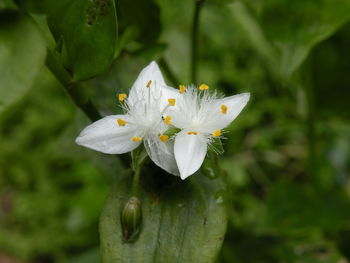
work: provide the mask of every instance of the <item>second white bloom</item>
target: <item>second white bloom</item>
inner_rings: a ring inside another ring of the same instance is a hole
[[[244,93],[220,99],[217,98],[215,93],[211,94],[208,91],[208,86],[203,84],[197,89],[194,87],[188,87],[180,86],[181,97],[179,97],[177,105],[169,113],[172,117],[172,124],[182,130],[175,136],[174,152],[177,165],[182,179],[184,179],[196,172],[202,164],[206,155],[208,144],[215,138],[220,138],[222,135],[222,130],[230,124],[238,115],[246,105],[250,97],[249,93]]]

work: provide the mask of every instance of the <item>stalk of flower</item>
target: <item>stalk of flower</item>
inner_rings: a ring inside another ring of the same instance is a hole
[[[169,140],[168,136],[164,134],[171,122],[171,117],[167,117],[167,113],[171,107],[174,107],[179,93],[177,90],[167,86],[160,71],[158,66],[155,62],[151,62],[147,67],[142,70],[127,96],[127,94],[119,94],[118,98],[125,112],[123,115],[115,115],[107,116],[93,123],[85,128],[76,139],[76,143],[85,147],[108,154],[122,154],[132,151],[139,146],[143,142],[147,152],[150,157],[157,165],[171,174],[178,175],[178,169],[174,158],[173,147],[173,142]],[[164,120],[163,116],[166,116]]]
[[[175,136],[174,152],[177,165],[182,179],[185,179],[197,171],[201,167],[207,152],[208,145],[216,138],[222,138],[223,131],[238,115],[246,105],[250,97],[250,93],[245,93],[223,98],[219,98],[216,92],[209,92],[209,87],[203,83],[197,88],[193,86],[187,87],[183,85],[179,85],[179,92],[181,95],[178,100],[177,107],[168,111],[172,118],[172,125],[182,130]]]

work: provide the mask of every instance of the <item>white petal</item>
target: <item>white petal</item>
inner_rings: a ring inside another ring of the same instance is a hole
[[[134,142],[131,137],[137,136],[137,128],[134,124],[130,123],[130,117],[127,115],[112,115],[103,118],[93,123],[85,128],[76,139],[76,143],[82,146],[101,152],[109,154],[120,154],[132,151],[134,149],[139,146],[141,142]],[[122,119],[126,121],[126,126],[119,126],[116,119]]]
[[[214,113],[210,120],[207,123],[208,128],[208,132],[212,133],[211,132],[218,129],[222,129],[226,127],[236,118],[246,105],[250,97],[250,93],[243,93],[236,95],[232,96],[221,99],[217,99],[215,103],[213,103],[213,111]],[[221,108],[222,105],[224,105],[228,108],[226,114],[223,114]]]
[[[143,99],[144,99],[145,94],[146,96],[150,88],[147,88],[147,86],[150,82],[150,87],[155,87],[161,86],[161,87],[166,85],[164,79],[160,70],[156,62],[152,61],[150,64],[143,69],[134,83],[130,91],[128,98],[128,102],[132,105]],[[153,92],[156,89],[152,88]]]
[[[163,169],[169,173],[175,175],[179,176],[179,171],[177,167],[174,155],[174,142],[169,141],[165,142],[163,142],[157,137],[155,137],[144,141],[144,144],[147,152],[151,159],[155,164]]]
[[[189,135],[186,131],[182,131],[178,133],[175,139],[174,149],[175,157],[180,173],[180,175],[183,180],[194,173],[199,169],[203,162],[206,155],[207,149],[207,143],[205,138],[199,134],[195,135]]]

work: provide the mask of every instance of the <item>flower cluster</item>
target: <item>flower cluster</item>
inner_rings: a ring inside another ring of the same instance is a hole
[[[113,115],[105,117],[86,127],[76,139],[77,144],[108,154],[120,154],[132,151],[143,142],[148,155],[154,163],[171,174],[178,175],[184,179],[196,172],[201,166],[206,156],[208,145],[216,138],[221,138],[224,129],[237,117],[249,100],[249,92],[219,99],[216,93],[210,93],[207,85],[203,84],[198,87],[181,85],[176,89],[167,86],[156,62],[152,62],[144,68],[130,90],[129,94],[119,94],[118,98],[125,112],[125,115]],[[170,135],[167,131],[177,128],[177,133]]]

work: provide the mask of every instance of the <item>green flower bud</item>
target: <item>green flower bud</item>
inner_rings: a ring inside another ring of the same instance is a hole
[[[121,221],[123,236],[123,241],[126,242],[131,242],[135,240],[140,232],[141,228],[142,218],[142,213],[141,204],[138,198],[136,197],[131,197],[125,205],[121,213]]]

